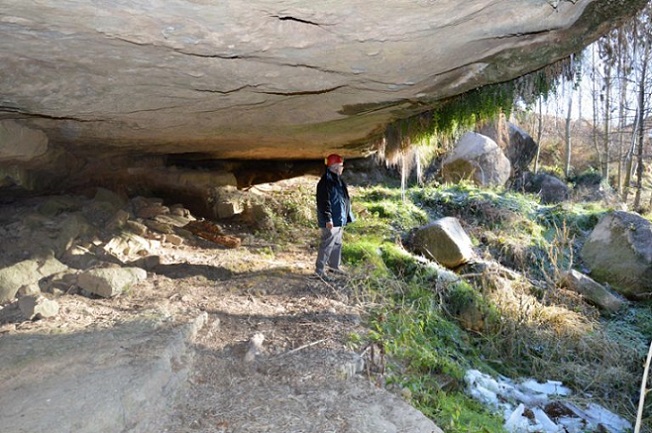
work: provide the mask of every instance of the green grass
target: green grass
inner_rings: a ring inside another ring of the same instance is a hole
[[[468,336],[442,309],[442,305],[431,289],[422,284],[394,284],[392,292],[384,294],[382,305],[375,311],[370,322],[371,330],[369,337],[376,343],[381,345],[394,361],[388,366],[389,374],[387,381],[388,385],[408,390],[413,404],[448,432],[466,432],[471,431],[502,432],[502,421],[465,395],[463,389],[464,372],[473,365],[483,365]]]
[[[446,432],[502,432],[502,419],[466,396],[463,380],[464,372],[473,367],[487,373],[561,381],[578,393],[590,393],[594,401],[622,415],[632,415],[652,328],[652,310],[649,305],[637,304],[624,313],[609,317],[558,285],[559,271],[576,265],[579,258],[577,248],[608,209],[596,203],[570,203],[554,206],[541,205],[535,197],[497,189],[487,190],[466,184],[408,189],[404,195],[398,188],[380,187],[354,189],[353,201],[358,220],[344,231],[343,260],[353,271],[351,282],[362,302],[369,306],[368,334],[351,336],[351,344],[363,348],[366,340],[381,345],[386,351],[388,362],[385,379],[388,386],[405,390],[410,402],[432,419]],[[456,216],[473,241],[476,252],[487,261],[501,265],[510,272],[464,270],[458,275],[415,255],[404,247],[404,239],[411,230],[443,216]],[[481,329],[471,329],[463,317],[469,310],[482,319]],[[304,214],[289,207],[290,219],[303,228],[310,223],[290,216]],[[647,404],[646,422],[650,422],[651,404]],[[305,192],[305,199],[312,205],[311,192]]]
[[[461,393],[450,394],[442,392],[438,392],[434,394],[427,394],[421,405],[435,410],[424,412],[433,418],[439,420],[439,425],[446,433],[474,433],[503,432],[503,421],[501,417],[491,413],[482,405]]]
[[[400,190],[376,187],[360,191],[354,198],[361,219],[346,229],[343,250],[344,261],[350,266],[364,270],[359,282],[377,307],[371,311],[369,339],[382,346],[393,361],[388,366],[388,385],[410,390],[412,403],[446,429],[453,432],[482,431],[502,432],[501,421],[465,395],[463,389],[463,377],[466,369],[483,364],[467,333],[460,328],[455,319],[446,313],[442,300],[450,296],[453,308],[457,308],[464,296],[477,300],[476,294],[466,284],[450,284],[444,290],[437,284],[440,268],[413,255],[401,246],[401,235],[429,222],[428,210],[410,200],[403,203]],[[442,382],[455,384],[452,390],[442,391]]]
[[[498,190],[483,190],[470,185],[461,185],[406,190],[407,203],[402,202],[400,191],[376,188],[361,191],[357,203],[364,208],[364,226],[374,228],[349,230],[350,252],[363,245],[368,256],[356,255],[355,264],[373,261],[384,279],[394,279],[391,284],[367,284],[370,289],[381,292],[379,307],[373,311],[371,339],[382,342],[394,363],[389,370],[388,382],[410,390],[412,404],[434,419],[445,431],[502,431],[502,421],[466,396],[461,378],[468,368],[499,372],[514,377],[533,377],[543,380],[560,380],[580,393],[589,391],[597,402],[624,415],[631,414],[649,338],[652,333],[652,310],[638,306],[625,316],[601,317],[597,310],[574,295],[559,288],[556,280],[559,270],[571,268],[579,259],[577,247],[608,210],[595,203],[573,203],[555,206],[543,205],[533,196]],[[477,250],[485,254],[485,258],[500,263],[523,277],[510,288],[514,301],[523,305],[509,305],[495,295],[505,289],[505,280],[488,277],[472,278],[443,286],[438,278],[439,269],[405,250],[397,237],[425,223],[424,214],[431,220],[445,216],[456,216],[473,239]],[[478,309],[486,319],[486,327],[481,334],[464,330],[458,313],[469,306]],[[449,389],[441,389],[441,377],[451,378],[457,385]]]

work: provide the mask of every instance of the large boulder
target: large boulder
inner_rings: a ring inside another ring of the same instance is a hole
[[[512,187],[517,190],[528,193],[534,194],[539,196],[542,203],[547,204],[556,204],[568,200],[570,193],[570,189],[566,183],[554,175],[547,173],[539,173],[535,174],[529,171],[524,173],[513,182]]]
[[[451,217],[445,217],[431,223],[418,229],[412,234],[410,242],[413,250],[427,258],[437,261],[442,265],[449,268],[455,268],[471,260],[474,256],[471,240],[460,224],[458,219]]]
[[[512,171],[511,178],[517,178],[523,173],[527,171],[529,166],[536,156],[538,145],[530,135],[516,125],[507,121],[503,114],[499,118],[480,127],[477,132],[494,140],[503,151],[505,155],[511,163]]]
[[[628,297],[632,298],[649,297],[652,293],[652,224],[637,214],[621,211],[615,211],[604,216],[595,227],[584,244],[580,255],[591,271],[590,274],[596,281],[609,283],[615,290]]]
[[[596,201],[602,201],[609,205],[616,206],[622,204],[618,192],[602,177],[601,173],[594,171],[588,171],[569,179],[573,186],[571,193],[571,197],[573,201],[583,202]]]
[[[140,320],[120,321],[113,326],[81,332],[72,332],[56,328],[50,333],[18,333],[9,338],[3,336],[0,354],[0,417],[3,433],[42,433],[49,432],[102,433],[115,432],[148,433],[165,431],[169,407],[187,386],[193,365],[193,340],[197,332],[207,322],[206,312],[189,322],[168,321],[160,312],[154,311]]]
[[[463,135],[451,153],[444,159],[441,170],[443,180],[449,182],[458,182],[464,179],[469,179],[480,186],[503,186],[511,175],[511,164],[495,141],[485,136],[473,132],[469,132]]]

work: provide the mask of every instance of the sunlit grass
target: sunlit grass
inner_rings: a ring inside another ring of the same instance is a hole
[[[467,184],[407,189],[404,195],[397,187],[355,188],[353,195],[354,210],[359,219],[345,229],[343,261],[354,271],[350,281],[360,301],[369,307],[369,335],[355,337],[357,346],[367,339],[383,346],[390,360],[386,380],[388,385],[408,390],[409,400],[448,432],[501,432],[502,421],[466,396],[462,378],[468,368],[515,377],[532,377],[542,380],[557,380],[574,389],[578,396],[588,393],[597,402],[624,415],[632,414],[649,337],[652,333],[652,311],[641,304],[622,315],[606,316],[575,293],[560,286],[560,272],[574,267],[579,259],[577,247],[609,209],[598,203],[569,203],[554,206],[541,204],[536,197],[496,189],[486,190]],[[472,238],[478,257],[492,265],[484,268],[460,270],[457,274],[414,254],[403,246],[403,239],[413,229],[443,216],[456,216]]]

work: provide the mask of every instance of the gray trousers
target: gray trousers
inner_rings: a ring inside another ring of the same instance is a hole
[[[342,241],[343,233],[343,227],[334,227],[331,229],[321,228],[321,241],[318,252],[316,263],[316,272],[319,274],[323,274],[327,263],[330,268],[339,269],[341,262]]]

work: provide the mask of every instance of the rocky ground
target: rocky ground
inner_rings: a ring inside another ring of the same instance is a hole
[[[364,306],[357,297],[354,279],[342,275],[330,283],[311,278],[317,231],[289,246],[278,247],[239,224],[215,227],[225,238],[239,240],[237,248],[221,246],[214,237],[197,235],[179,223],[195,219],[181,206],[169,206],[150,198],[137,202],[100,191],[94,195],[45,197],[14,201],[0,205],[0,288],[17,294],[0,305],[0,423],[3,432],[363,432],[440,432],[434,424],[382,385],[383,361],[371,347],[351,345],[351,334],[364,334]],[[91,271],[101,270],[143,269],[147,276],[102,291],[88,282]],[[40,308],[46,300],[56,304]]]

